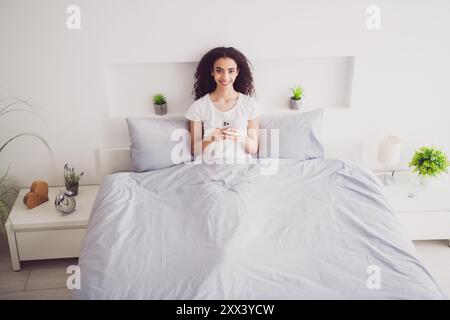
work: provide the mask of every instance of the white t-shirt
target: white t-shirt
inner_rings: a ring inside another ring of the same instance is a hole
[[[260,116],[261,108],[258,102],[252,97],[239,93],[239,97],[233,108],[224,112],[218,110],[213,103],[208,93],[194,102],[192,104],[188,109],[185,116],[188,119],[194,121],[203,121],[204,136],[208,136],[215,128],[221,128],[225,127],[227,122],[232,127],[247,130],[248,120],[254,120]]]
[[[249,96],[239,93],[238,99],[233,108],[225,112],[219,111],[212,101],[208,93],[191,104],[186,113],[185,117],[190,120],[195,121],[202,121],[203,124],[204,136],[205,137],[212,133],[215,128],[222,128],[228,125],[235,128],[240,129],[246,134],[247,132],[248,121],[259,118],[261,114],[261,107],[255,99]],[[245,155],[245,149],[241,146],[237,146],[232,140],[224,140],[223,143],[211,143],[205,151],[204,149],[204,155],[207,154],[211,157],[223,157],[236,156],[236,150],[238,156],[243,156],[242,151]],[[210,150],[209,146],[215,146],[214,151]]]

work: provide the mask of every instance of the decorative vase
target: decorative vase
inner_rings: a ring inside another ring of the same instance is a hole
[[[157,115],[163,115],[167,113],[167,104],[166,103],[164,104],[159,105],[155,104],[154,103],[154,108],[156,116]]]
[[[291,98],[290,99],[290,109],[295,110],[299,110],[300,108],[303,104],[303,99],[295,100],[297,99]]]
[[[55,208],[60,212],[64,214],[66,214],[70,213],[74,211],[76,206],[76,202],[74,197],[72,191],[68,191],[64,192],[60,191],[60,193],[56,196],[55,201]]]
[[[79,184],[73,185],[66,184],[65,186],[66,186],[67,191],[71,191],[73,194],[73,196],[76,196],[78,194],[78,190]]]

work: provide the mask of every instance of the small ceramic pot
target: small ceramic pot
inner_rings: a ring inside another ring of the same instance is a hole
[[[434,184],[437,180],[437,178],[436,177],[428,176],[419,175],[419,183],[423,186],[429,186]]]
[[[154,108],[156,116],[157,115],[163,115],[167,113],[167,104],[163,104],[161,105],[154,104]]]
[[[297,100],[292,98],[290,100],[290,109],[295,110],[299,110],[300,108],[303,104],[303,99],[301,99]]]
[[[78,184],[76,185],[70,185],[66,184],[66,187],[67,191],[71,191],[73,194],[73,196],[76,196],[78,193],[78,189],[79,185]]]

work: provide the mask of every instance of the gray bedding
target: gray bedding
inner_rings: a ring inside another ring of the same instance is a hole
[[[262,164],[223,165],[203,164],[199,165],[185,164],[146,173],[119,173],[105,177],[94,205],[79,261],[81,272],[81,289],[74,291],[74,298],[81,299],[447,299],[420,260],[413,245],[396,219],[377,179],[371,172],[355,164],[339,160],[301,160],[280,159],[278,174],[261,175]]]

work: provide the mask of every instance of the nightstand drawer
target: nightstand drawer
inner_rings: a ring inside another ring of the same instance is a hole
[[[411,240],[421,240],[444,239],[450,239],[450,211],[434,211],[432,212],[396,212],[395,215],[408,234]]]
[[[20,260],[50,259],[59,258],[78,257],[79,255],[86,230],[84,227],[79,229],[46,230],[17,232],[15,233],[18,250]]]

